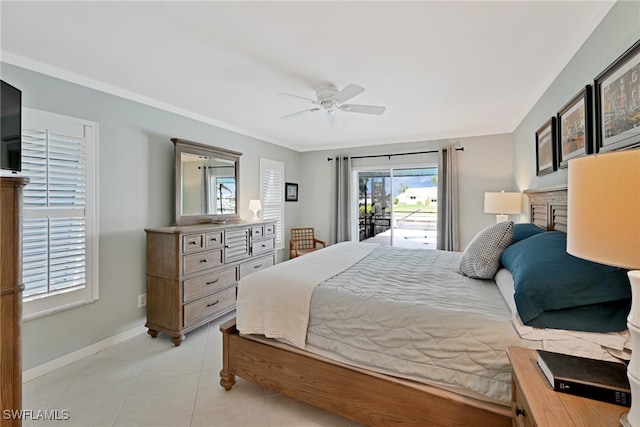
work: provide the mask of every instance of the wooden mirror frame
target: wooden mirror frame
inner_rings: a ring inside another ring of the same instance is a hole
[[[175,189],[174,193],[175,201],[175,225],[179,226],[206,223],[218,222],[223,223],[228,220],[239,219],[239,211],[238,207],[240,186],[239,179],[240,174],[239,167],[242,153],[177,138],[171,138],[174,144],[175,178]],[[183,215],[182,210],[183,189],[182,174],[183,176],[182,163],[182,153],[192,154],[232,161],[234,162],[235,170],[235,213],[231,214],[209,214]]]

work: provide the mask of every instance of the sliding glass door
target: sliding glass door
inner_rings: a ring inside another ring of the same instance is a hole
[[[416,168],[401,168],[358,170],[358,207],[356,211],[358,216],[359,240],[379,243],[383,245],[435,249],[437,224],[437,167]]]

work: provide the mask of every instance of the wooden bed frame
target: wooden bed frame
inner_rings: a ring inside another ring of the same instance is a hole
[[[228,391],[235,384],[237,376],[368,426],[502,426],[507,427],[512,425],[512,412],[510,407],[478,400],[441,389],[343,364],[266,338],[239,336],[234,318],[220,326],[223,336],[223,366],[220,383]],[[539,190],[525,190],[530,202],[530,213],[532,222],[548,230],[566,231],[566,186]]]

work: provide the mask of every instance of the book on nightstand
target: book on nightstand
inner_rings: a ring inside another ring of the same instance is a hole
[[[555,391],[561,392],[614,404],[627,407],[631,407],[631,394],[626,365],[622,363],[592,359],[541,350],[537,350],[537,361],[542,371]]]

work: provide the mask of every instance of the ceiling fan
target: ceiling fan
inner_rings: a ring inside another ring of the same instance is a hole
[[[277,95],[287,96],[308,101],[315,105],[311,108],[298,112],[283,116],[282,119],[288,119],[300,116],[309,113],[317,111],[324,111],[329,122],[332,126],[336,126],[338,123],[337,111],[361,113],[379,115],[383,114],[385,110],[385,106],[380,106],[353,104],[344,103],[362,92],[366,89],[354,84],[349,84],[340,91],[334,86],[330,86],[321,88],[316,91],[316,100],[300,96],[286,93],[280,93]]]

